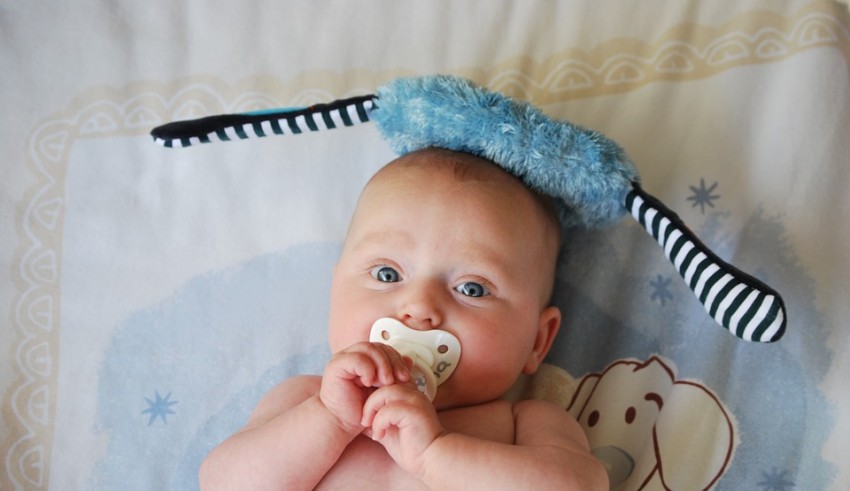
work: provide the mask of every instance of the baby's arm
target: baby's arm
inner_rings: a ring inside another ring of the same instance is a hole
[[[297,484],[304,484],[304,489],[312,489],[336,461],[341,453],[356,435],[342,428],[323,406],[318,396],[320,379],[316,377],[296,377],[282,383],[270,391],[260,403],[246,426],[213,450],[206,458],[200,470],[200,485],[203,490],[268,489],[298,489]],[[300,462],[301,457],[308,461]]]
[[[362,432],[361,420],[363,403],[374,388],[409,380],[409,372],[399,355],[383,346],[361,343],[335,355],[326,367],[323,377],[296,377],[286,381],[271,390],[258,405],[246,426],[217,447],[207,456],[200,470],[201,489],[249,489],[253,490],[276,489],[313,489],[337,461],[351,441]]]
[[[589,451],[587,439],[577,422],[564,410],[546,402],[531,400],[514,405],[515,445],[509,445],[486,441],[458,434],[448,434],[438,440],[425,454],[425,479],[433,489],[522,489],[593,490],[608,491],[608,479],[604,467]]]
[[[458,433],[441,433],[432,440],[420,455],[411,458],[411,450],[404,451],[407,443],[420,450],[424,441],[403,441],[416,433],[405,434],[405,419],[410,419],[417,411],[409,411],[406,418],[395,416],[392,425],[397,428],[389,438],[381,432],[377,435],[400,465],[418,477],[432,489],[485,490],[511,489],[560,490],[608,490],[607,475],[601,463],[590,454],[586,438],[577,422],[564,410],[543,401],[524,401],[514,405],[515,444],[498,443]]]

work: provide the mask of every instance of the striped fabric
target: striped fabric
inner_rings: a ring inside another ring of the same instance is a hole
[[[329,104],[321,104],[302,109],[213,116],[196,120],[176,122],[157,127],[150,133],[157,144],[167,147],[187,147],[195,144],[263,137],[273,135],[300,134],[369,122],[369,113],[374,106],[374,96],[371,95],[335,101]]]
[[[747,341],[774,342],[783,336],[786,326],[785,304],[777,292],[758,280],[723,261],[705,246],[684,224],[679,217],[658,200],[643,191],[637,184],[633,184],[633,189],[626,197],[626,208],[631,214],[663,248],[665,254],[712,318],[735,335]]]

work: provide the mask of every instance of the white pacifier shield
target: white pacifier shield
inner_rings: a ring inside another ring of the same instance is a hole
[[[446,381],[452,374],[457,366],[461,352],[460,341],[453,334],[440,330],[427,330],[421,331],[409,328],[398,320],[391,318],[380,318],[373,324],[370,334],[370,342],[384,343],[391,346],[404,356],[410,357],[414,361],[414,366],[420,368],[425,379],[424,383],[416,382],[431,401],[436,393],[436,387]]]

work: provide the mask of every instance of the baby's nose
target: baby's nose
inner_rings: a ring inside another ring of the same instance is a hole
[[[445,300],[444,286],[441,281],[429,280],[413,285],[408,285],[408,289],[401,303],[399,319],[412,329],[421,330],[433,329],[439,326],[443,321],[442,305]]]

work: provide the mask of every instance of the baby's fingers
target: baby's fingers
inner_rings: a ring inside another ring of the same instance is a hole
[[[376,343],[370,343],[370,347],[375,351],[370,351],[376,358],[376,365],[379,371],[379,379],[382,386],[386,386],[401,382],[402,383],[409,381],[411,379],[408,365],[400,354],[393,348],[387,345]]]
[[[362,387],[379,387],[394,384],[397,380],[402,381],[409,380],[409,371],[401,357],[395,350],[388,346],[372,343],[358,343],[334,356],[329,366],[333,375],[352,380]]]
[[[412,384],[397,384],[378,389],[370,395],[364,406],[362,426],[368,429],[367,435],[382,445],[397,464],[412,474],[417,475],[421,474],[424,452],[440,435],[445,434],[434,407]]]
[[[363,407],[363,419],[361,423],[363,427],[372,427],[373,431],[385,429],[387,425],[391,425],[404,415],[404,412],[411,408],[420,406],[424,404],[433,408],[430,404],[412,383],[398,384],[382,388],[370,395]],[[383,415],[381,429],[375,428],[375,419],[379,413]]]

